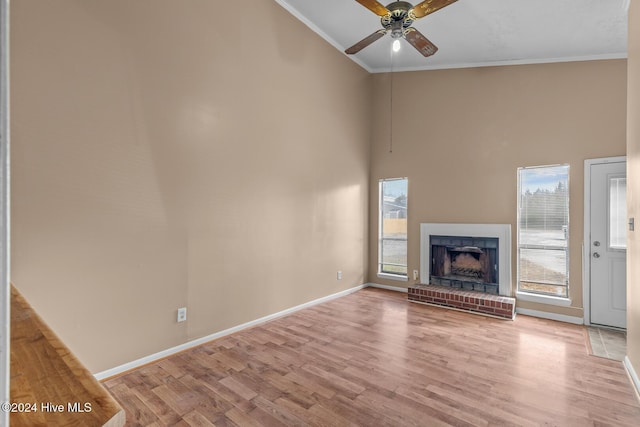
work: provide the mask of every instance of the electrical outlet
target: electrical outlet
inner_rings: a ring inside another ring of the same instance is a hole
[[[337,280],[342,280],[342,271],[338,271],[337,274]]]
[[[413,280],[418,280],[419,278],[419,270],[413,270]]]
[[[182,307],[177,310],[177,322],[182,322],[187,320],[187,309],[186,307]]]

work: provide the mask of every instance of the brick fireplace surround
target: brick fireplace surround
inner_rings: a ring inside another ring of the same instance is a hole
[[[511,224],[471,224],[449,223],[421,223],[420,228],[420,263],[421,269],[420,284],[410,285],[408,289],[408,300],[412,302],[441,306],[499,318],[512,320],[515,316],[516,299],[511,296]],[[483,238],[498,238],[498,279],[498,295],[489,293],[431,284],[432,244],[431,235],[436,236],[460,236],[466,239]]]
[[[432,305],[437,305],[494,317],[512,320],[515,316],[515,298],[478,292],[455,289],[450,287],[433,285],[415,284],[408,287],[408,300],[412,302],[422,303]]]

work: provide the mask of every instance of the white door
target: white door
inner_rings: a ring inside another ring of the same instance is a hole
[[[590,290],[590,323],[621,328],[626,328],[626,185],[626,161],[590,164],[590,246],[589,250]]]

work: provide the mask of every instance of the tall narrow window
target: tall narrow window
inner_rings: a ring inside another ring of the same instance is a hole
[[[518,291],[549,295],[559,297],[568,297],[569,276],[568,272],[569,262],[569,165],[564,165],[523,168],[518,169]]]
[[[406,281],[407,275],[407,194],[408,182],[407,178],[398,178],[396,179],[384,179],[379,182],[379,251],[378,274]]]

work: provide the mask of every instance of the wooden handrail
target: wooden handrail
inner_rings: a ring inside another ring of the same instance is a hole
[[[11,289],[10,393],[11,401],[3,404],[2,410],[10,410],[10,426],[16,426],[122,426],[125,422],[125,413],[118,403],[83,365],[79,361],[33,309],[12,284]]]

